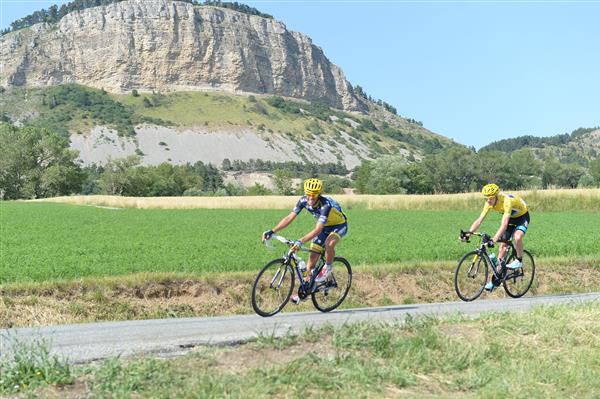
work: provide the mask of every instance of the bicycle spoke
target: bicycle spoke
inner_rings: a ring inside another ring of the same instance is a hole
[[[294,285],[294,275],[290,266],[284,264],[282,259],[277,259],[266,265],[261,271],[257,277],[253,286],[252,295],[252,304],[255,311],[262,316],[271,316],[279,312],[285,305],[289,299]]]
[[[345,259],[335,257],[333,264],[333,271],[327,281],[318,285],[312,294],[312,300],[315,307],[322,312],[328,312],[338,307],[344,300],[350,288],[352,280],[352,271],[350,265]]]
[[[524,251],[522,264],[521,268],[514,271],[511,271],[503,283],[504,288],[508,295],[514,298],[522,297],[530,288],[533,282],[535,271],[535,264],[532,256],[528,251]],[[514,255],[511,254],[509,261],[514,260]]]
[[[472,301],[481,295],[484,286],[487,280],[487,266],[485,257],[480,256],[477,252],[473,251],[465,255],[460,261],[455,271],[454,279],[455,289],[459,297],[465,301]]]

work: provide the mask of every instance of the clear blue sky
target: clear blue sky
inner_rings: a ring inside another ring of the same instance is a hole
[[[361,85],[367,93],[396,107],[400,115],[422,121],[425,127],[461,143],[479,148],[496,140],[524,135],[547,136],[569,132],[579,127],[600,127],[600,1],[296,1],[277,0],[244,2],[285,23],[288,28],[309,35],[332,62],[340,66],[351,83]],[[62,1],[0,0],[2,12],[1,28],[35,10],[68,2]]]

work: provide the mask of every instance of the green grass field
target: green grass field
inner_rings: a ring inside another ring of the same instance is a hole
[[[260,234],[281,219],[289,211],[201,209],[173,210],[111,209],[63,204],[4,202],[0,204],[1,248],[0,283],[70,279],[89,276],[111,276],[142,272],[183,272],[197,274],[258,270],[267,260],[280,256],[285,248],[277,242],[275,251],[268,251],[260,243]],[[455,260],[476,245],[460,243],[457,239],[460,228],[467,228],[478,215],[478,211],[402,211],[353,209],[348,211],[349,232],[338,248],[338,254],[347,257],[354,267],[409,261]],[[526,247],[539,257],[556,256],[600,256],[600,214],[593,212],[537,212],[532,215],[531,227],[526,239]],[[305,212],[282,234],[295,240],[314,226],[315,220]],[[492,214],[481,227],[483,231],[494,232],[500,220],[500,214]]]

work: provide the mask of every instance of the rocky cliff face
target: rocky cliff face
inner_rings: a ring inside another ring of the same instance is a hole
[[[274,20],[216,7],[200,6],[169,0],[131,0],[76,12],[63,17],[57,25],[40,24],[0,37],[0,86],[40,86],[74,82],[115,92],[137,90],[180,90],[219,89],[236,92],[268,93],[310,100],[321,100],[338,109],[364,111],[367,107],[355,94],[340,68],[329,62],[322,50],[305,35],[287,30],[284,24]]]

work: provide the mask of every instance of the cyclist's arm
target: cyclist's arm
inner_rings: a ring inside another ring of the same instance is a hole
[[[469,230],[469,232],[473,232],[477,231],[477,230],[485,218],[490,208],[486,206],[484,206],[484,208],[481,213],[479,217],[474,221]]]
[[[274,232],[280,231],[284,229],[295,219],[297,215],[296,213],[292,211],[292,212],[282,219],[272,230]]]
[[[290,214],[283,218],[272,230],[274,233],[282,230],[288,226],[296,217],[302,210],[306,204],[304,197],[300,198]]]
[[[494,236],[493,239],[494,243],[497,242],[504,233],[508,225],[510,218],[510,214],[504,213],[502,219],[501,224],[497,232]]]
[[[497,232],[493,237],[493,241],[496,242],[500,239],[508,226],[509,221],[511,216],[512,208],[512,199],[507,196],[504,201],[503,206],[503,210],[504,210],[502,219],[501,224]]]

